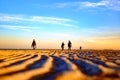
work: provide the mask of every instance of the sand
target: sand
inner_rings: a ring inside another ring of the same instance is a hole
[[[59,50],[0,50],[0,80],[120,80],[120,50],[63,50],[65,51]]]

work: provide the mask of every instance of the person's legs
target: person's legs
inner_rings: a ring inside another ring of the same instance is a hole
[[[33,46],[33,50],[35,50],[35,46]]]

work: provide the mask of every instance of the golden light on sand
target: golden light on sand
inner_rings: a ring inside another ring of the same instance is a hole
[[[41,80],[64,80],[105,80],[119,80],[120,76],[120,61],[119,57],[120,55],[120,51],[116,50],[63,50],[65,51],[59,50],[0,50],[0,80]]]

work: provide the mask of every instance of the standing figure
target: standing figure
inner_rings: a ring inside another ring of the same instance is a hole
[[[69,39],[68,46],[68,50],[71,50],[72,44]]]
[[[81,45],[80,47],[80,51],[82,49]]]
[[[36,42],[34,38],[31,46],[31,48],[32,46],[34,51],[36,47]]]
[[[63,41],[61,45],[62,50],[64,50],[64,45],[65,45]]]

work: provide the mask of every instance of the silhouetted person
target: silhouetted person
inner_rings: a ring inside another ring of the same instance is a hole
[[[34,38],[31,46],[31,48],[32,46],[34,51],[36,47],[36,42]]]
[[[80,51],[82,49],[81,45],[80,47]]]
[[[68,50],[71,50],[72,44],[69,39],[68,46]]]
[[[63,41],[61,45],[62,50],[64,50],[64,45],[65,45]]]

